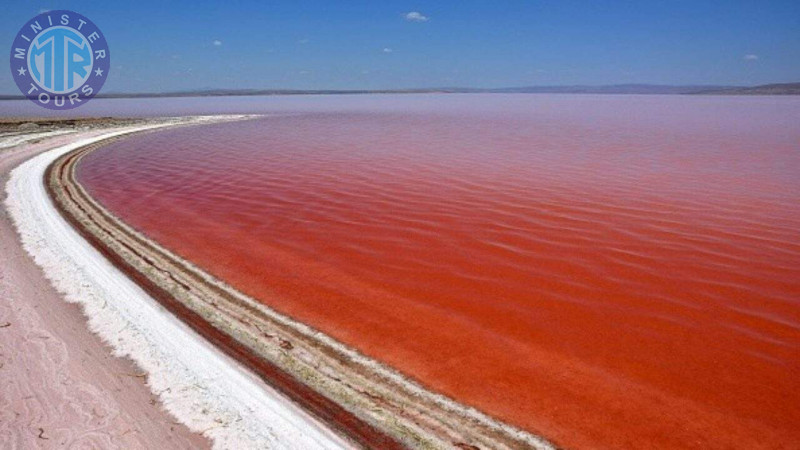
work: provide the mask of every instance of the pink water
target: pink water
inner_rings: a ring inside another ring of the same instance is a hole
[[[431,388],[565,446],[585,448],[790,448],[800,442],[800,109],[800,100],[664,97],[496,96],[417,96],[417,103],[393,104],[276,116],[254,121],[171,130],[124,140],[93,153],[79,166],[79,178],[96,198],[135,228],[268,305],[309,324],[394,367]]]

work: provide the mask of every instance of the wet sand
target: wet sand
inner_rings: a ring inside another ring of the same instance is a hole
[[[4,448],[126,448],[201,449],[211,447],[208,439],[190,430],[165,411],[146,385],[146,378],[130,359],[114,357],[110,348],[86,328],[86,320],[78,305],[65,302],[22,247],[4,205],[0,209],[0,311],[0,440]],[[63,135],[32,144],[25,144],[0,149],[0,184],[5,187],[10,170],[27,159],[49,148],[68,142],[73,136]]]

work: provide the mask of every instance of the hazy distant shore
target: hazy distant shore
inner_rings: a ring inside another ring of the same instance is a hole
[[[349,95],[372,94],[419,94],[474,93],[559,94],[627,94],[650,95],[800,95],[800,82],[796,83],[779,83],[751,86],[715,85],[668,85],[646,84],[584,85],[548,86],[531,86],[500,88],[474,88],[452,87],[397,89],[343,89],[313,90],[291,89],[206,89],[183,91],[132,93],[105,93],[97,95],[97,99],[132,98],[193,97],[245,96],[291,95]],[[19,95],[0,95],[0,100],[25,100],[27,96]]]

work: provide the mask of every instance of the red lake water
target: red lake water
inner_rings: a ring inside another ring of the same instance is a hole
[[[324,107],[283,108],[275,115],[251,121],[183,128],[132,137],[91,153],[79,166],[78,177],[92,195],[126,222],[168,248],[271,307],[316,328],[419,381],[423,385],[569,448],[789,448],[800,443],[800,107],[799,99],[701,97],[466,95],[376,99],[362,108],[325,99]]]

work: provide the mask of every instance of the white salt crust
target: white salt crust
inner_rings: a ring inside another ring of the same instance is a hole
[[[0,150],[12,147],[28,142],[40,139],[66,134],[72,133],[75,131],[67,130],[57,130],[53,131],[37,132],[32,133],[18,134],[8,136],[0,140]]]
[[[215,449],[280,449],[351,448],[351,444],[335,434],[280,394],[259,380],[236,362],[220,352],[167,311],[91,246],[61,217],[46,192],[43,179],[46,168],[59,157],[77,148],[114,136],[171,125],[233,119],[230,117],[204,117],[133,127],[118,128],[100,136],[80,140],[45,152],[25,162],[13,170],[6,188],[6,204],[25,249],[43,270],[46,276],[67,301],[80,304],[88,321],[89,328],[112,347],[116,355],[129,357],[148,374],[147,383],[169,412],[192,430],[210,438]]]

